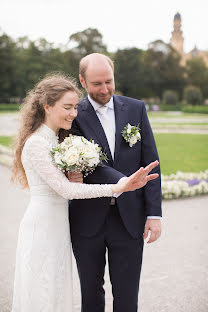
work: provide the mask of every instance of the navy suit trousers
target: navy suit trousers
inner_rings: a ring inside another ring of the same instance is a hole
[[[120,216],[117,205],[110,207],[104,223],[99,232],[94,236],[89,238],[72,233],[72,245],[77,264],[81,284],[82,302],[82,312],[104,312],[105,308],[105,295],[103,287],[104,283],[104,275],[106,260],[106,253],[108,256],[108,260],[110,279],[112,284],[113,302],[113,312],[136,312],[138,305],[138,297],[140,274],[142,261],[143,245],[143,236],[135,239],[127,231]]]

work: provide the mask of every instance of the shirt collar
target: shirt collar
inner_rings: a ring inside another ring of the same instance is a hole
[[[48,137],[53,139],[54,138],[58,140],[59,137],[56,135],[55,131],[50,128],[44,123],[40,124],[42,125],[36,130],[44,134]]]
[[[97,111],[102,105],[99,104],[92,99],[88,93],[88,99],[92,105],[95,111]],[[107,107],[111,109],[114,109],[114,105],[113,98],[112,96],[109,102],[105,104],[105,107]]]

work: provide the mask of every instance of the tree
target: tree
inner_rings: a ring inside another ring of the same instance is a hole
[[[199,87],[193,86],[187,86],[184,90],[184,98],[188,105],[189,104],[194,105],[198,105],[202,104],[203,98],[202,93]]]
[[[158,41],[153,42],[149,45],[149,49],[146,51],[145,58],[146,77],[148,85],[151,87],[155,95],[159,96],[161,98],[164,91],[167,90],[176,90],[181,96],[185,83],[184,72],[184,68],[180,64],[180,57],[178,53],[169,45],[160,40],[156,40]]]
[[[102,35],[97,29],[89,28],[83,31],[70,35],[69,42],[76,45],[75,46],[72,50],[76,55],[78,59],[80,59],[86,55],[92,53],[96,52],[99,53],[107,53],[107,49],[105,45],[103,44],[102,39]]]
[[[124,95],[132,97],[139,98],[143,97],[147,95],[147,91],[145,88],[143,77],[144,65],[143,57],[144,59],[144,51],[140,50],[136,48],[131,48],[129,49],[118,50],[115,54],[114,57],[115,69],[116,89],[120,91]]]
[[[15,44],[13,40],[7,35],[3,33],[0,37],[0,98],[1,102],[8,102],[10,97],[15,95]]]
[[[43,76],[50,72],[57,71],[64,71],[64,63],[63,59],[62,54],[59,48],[54,48],[52,43],[47,42],[43,37],[33,42],[26,38],[19,38],[22,40],[18,40],[16,46],[16,56],[17,62],[15,67],[16,71],[16,75],[18,83],[17,86],[17,93],[21,98],[25,96],[26,91],[33,88],[34,84],[38,82]]]
[[[170,90],[166,90],[165,92],[164,90],[163,97],[163,103],[169,105],[174,105],[178,104],[178,95],[176,91]]]
[[[74,51],[68,50],[64,52],[63,51],[62,56],[64,67],[64,72],[68,73],[70,76],[74,77],[78,77],[79,71],[79,58],[78,60],[77,56]]]
[[[188,85],[193,85],[199,87],[202,91],[203,95],[208,98],[208,69],[203,59],[199,58],[194,58],[192,59],[187,61],[186,66],[187,81]]]

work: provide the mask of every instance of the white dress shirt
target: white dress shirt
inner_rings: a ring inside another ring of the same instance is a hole
[[[113,134],[114,132],[114,137],[113,148],[111,148],[112,144],[109,144],[109,145],[111,152],[112,157],[114,160],[115,144],[115,132],[116,127],[115,122],[115,115],[114,108],[113,97],[112,97],[109,102],[104,105],[106,107],[107,107],[106,113],[108,120],[110,129]],[[103,107],[103,105],[101,105],[92,100],[88,94],[88,98],[94,109],[103,127],[102,116],[99,112],[99,109]],[[106,136],[108,143],[110,143],[108,140],[107,134]],[[105,129],[103,126],[104,131],[105,133]]]
[[[115,116],[114,107],[113,98],[112,96],[109,102],[105,104],[105,107],[108,107],[106,114],[107,114],[109,119],[110,119],[112,130],[113,128],[114,134],[115,132],[116,127],[115,122]],[[94,101],[88,94],[88,99],[91,104],[93,107],[102,125],[102,119],[100,115],[98,110],[102,105],[99,104]],[[157,216],[147,216],[148,219],[161,219],[161,217]],[[113,194],[114,197],[118,198],[122,193],[118,194]],[[126,178],[124,177],[118,181],[118,183],[124,179]],[[113,160],[114,159],[114,155],[112,155]]]

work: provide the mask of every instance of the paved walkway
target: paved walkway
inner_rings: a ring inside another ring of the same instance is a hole
[[[158,117],[150,118],[150,121],[153,129],[155,133],[178,133],[201,134],[208,134],[208,129],[205,127],[199,125],[196,127],[187,124],[192,123],[208,123],[208,118],[202,117],[204,118],[199,119],[198,117],[186,118],[177,118],[177,116],[173,118],[160,118]],[[0,136],[11,136],[16,134],[19,124],[19,114],[17,113],[7,113],[3,114],[0,114]],[[164,123],[165,125],[164,127],[160,125],[160,126],[153,125],[156,123]],[[182,123],[180,124],[184,126],[182,128],[178,126],[177,125],[173,126],[174,123]],[[167,123],[168,121],[168,125],[167,127]]]
[[[163,201],[163,234],[159,241],[151,245],[145,245],[143,267],[141,279],[139,301],[139,312],[208,312],[208,233],[207,229],[208,211],[208,196],[203,196],[190,199],[167,201]],[[10,184],[10,169],[0,166],[0,257],[0,312],[11,312],[11,305],[16,245],[18,229],[20,221],[23,215],[29,199],[29,193],[16,188]],[[75,262],[74,265],[73,273],[74,281],[74,290],[75,312],[80,311],[80,297],[79,284]],[[112,312],[112,302],[111,289],[107,269],[106,271],[106,312]]]
[[[19,114],[17,113],[7,113],[3,114],[0,114],[0,136],[11,136],[16,134],[19,126]]]

